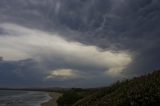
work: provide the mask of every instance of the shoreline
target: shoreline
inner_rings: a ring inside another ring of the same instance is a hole
[[[48,102],[42,103],[41,106],[58,106],[57,102],[56,102],[61,95],[62,97],[62,94],[61,93],[53,92],[48,92],[48,93],[51,98]]]

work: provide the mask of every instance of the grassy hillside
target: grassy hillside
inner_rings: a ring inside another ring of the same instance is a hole
[[[157,71],[150,74],[129,80],[119,83],[113,84],[113,85],[91,95],[77,102],[74,106],[160,106],[160,71]]]
[[[156,71],[150,74],[128,80],[122,82],[118,82],[108,87],[95,90],[82,90],[80,91],[76,90],[64,93],[64,94],[65,95],[60,98],[58,103],[62,103],[58,106],[160,106],[160,71]],[[72,104],[71,102],[67,104],[68,101],[72,101]]]

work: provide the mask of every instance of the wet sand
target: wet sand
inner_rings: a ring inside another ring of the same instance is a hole
[[[62,94],[54,92],[49,92],[49,95],[53,98],[51,100],[47,102],[42,104],[41,106],[58,106],[56,101],[57,101],[60,96],[62,96]]]

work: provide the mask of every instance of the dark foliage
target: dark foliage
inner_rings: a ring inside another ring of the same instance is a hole
[[[63,92],[62,91],[63,95],[63,96],[60,97],[57,101],[58,105],[61,106],[70,106],[77,102],[79,100],[85,97],[91,93],[92,92],[94,91],[90,90],[86,90],[77,88],[76,89],[74,88]]]
[[[96,92],[95,93],[80,100],[76,103],[75,102],[74,106],[160,106],[160,71],[156,71],[151,74],[135,78],[131,79],[133,80],[128,80],[121,82],[116,83],[109,87],[105,88],[100,91]]]

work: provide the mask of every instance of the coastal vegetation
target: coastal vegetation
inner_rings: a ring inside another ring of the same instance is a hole
[[[62,96],[57,100],[57,102],[59,105],[60,106],[159,106],[160,102],[160,71],[154,71],[154,72],[138,77],[136,77],[132,79],[123,81],[119,81],[115,83],[108,87],[93,89],[72,89],[64,92]]]
[[[79,100],[95,92],[93,90],[85,89],[76,88],[78,89],[74,88],[72,88],[72,89],[61,92],[63,93],[63,96],[62,96],[57,100],[58,106],[70,106],[74,104]]]

